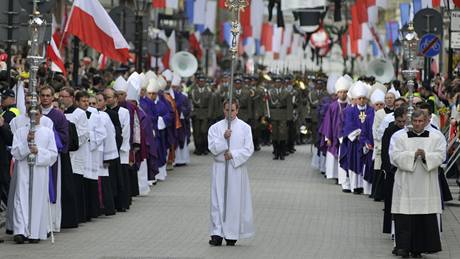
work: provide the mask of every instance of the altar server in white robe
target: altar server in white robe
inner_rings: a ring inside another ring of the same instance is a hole
[[[58,154],[53,131],[46,127],[40,125],[41,110],[39,111],[36,120],[36,129],[35,133],[30,133],[30,126],[20,128],[15,132],[11,152],[16,161],[16,172],[15,193],[13,202],[14,206],[13,216],[14,224],[13,230],[15,242],[19,244],[24,243],[27,237],[30,243],[36,243],[40,240],[46,240],[48,232],[50,228],[49,213],[49,195],[48,191],[49,179],[49,167],[56,162]],[[28,157],[31,153],[36,155],[35,164],[33,168],[33,177],[31,182]],[[27,144],[30,140],[35,140],[35,145]],[[29,194],[30,189],[29,185],[32,181],[31,191],[33,193]]]
[[[250,125],[237,118],[238,108],[238,104],[235,99],[231,107],[231,130],[228,130],[227,120],[224,119],[211,126],[208,132],[208,147],[214,157],[211,179],[211,218],[210,231],[211,239],[208,244],[215,246],[220,246],[224,237],[228,246],[234,246],[236,241],[242,238],[248,238],[254,235],[255,231],[253,223],[253,217],[252,204],[249,181],[246,164],[254,151]],[[226,212],[226,219],[225,222],[223,216],[224,208],[224,202],[225,162],[229,162],[228,169],[228,182]],[[226,102],[224,108],[225,114],[229,106]],[[230,146],[226,145],[229,138]]]
[[[13,216],[13,205],[8,205],[13,203],[15,192],[16,182],[17,180],[16,173],[13,173],[10,182],[10,186],[8,196],[8,201],[7,214],[5,223],[5,227],[8,234],[13,232],[13,223],[14,225]],[[26,113],[17,116],[13,118],[10,122],[10,128],[13,135],[22,127],[30,127],[30,119]],[[52,120],[45,116],[41,116],[40,120],[40,124],[42,127],[46,127],[52,130],[53,128],[53,124]],[[29,109],[31,100],[31,95],[24,97],[26,98],[25,102],[26,108],[27,111]]]
[[[438,173],[438,167],[445,161],[446,153],[446,142],[442,133],[438,131],[429,131],[424,129],[429,116],[422,110],[416,110],[412,115],[413,131],[400,131],[391,138],[389,151],[391,163],[398,168],[395,174],[391,212],[395,220],[396,247],[393,253],[405,257],[411,256],[415,258],[420,258],[422,253],[433,253],[441,251],[441,245],[437,218],[436,214],[442,214]]]

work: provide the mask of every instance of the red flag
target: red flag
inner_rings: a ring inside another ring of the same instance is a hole
[[[47,57],[48,59],[51,63],[51,71],[63,73],[65,77],[66,75],[66,71],[63,60],[61,57],[59,47],[61,40],[61,31],[59,27],[57,25],[55,18],[53,14],[52,21],[52,37],[50,43],[47,47]]]
[[[74,0],[68,23],[65,31],[70,33],[78,37],[82,41],[99,52],[114,60],[125,63],[129,58],[129,46],[128,44],[115,24],[99,1]]]
[[[366,23],[368,20],[367,5],[366,0],[356,0],[355,7],[356,5],[357,11],[357,17],[360,24],[362,23]]]
[[[440,7],[441,1],[442,0],[432,0],[432,6],[433,8],[437,8]]]
[[[200,44],[195,34],[194,33],[190,33],[189,39],[190,51],[193,55],[197,57],[198,61],[202,59],[203,52],[201,48]]]
[[[218,8],[225,9],[226,8],[225,5],[225,0],[219,0],[218,3]]]
[[[152,0],[152,8],[157,9],[161,9],[166,8],[166,0]]]
[[[342,36],[341,40],[342,54],[343,58],[346,58],[348,54],[347,52],[348,36],[349,34],[348,33],[344,33]]]
[[[271,23],[265,22],[262,27],[261,46],[262,44],[265,48],[265,51],[271,51],[272,49],[272,45],[273,31]]]

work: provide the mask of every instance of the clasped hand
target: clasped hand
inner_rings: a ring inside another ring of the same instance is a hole
[[[425,151],[422,149],[417,149],[415,153],[415,156],[416,158],[419,157],[422,159],[425,159]]]

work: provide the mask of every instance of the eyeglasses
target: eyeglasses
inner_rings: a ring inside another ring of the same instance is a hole
[[[96,105],[96,102],[89,102],[89,105],[94,106]]]

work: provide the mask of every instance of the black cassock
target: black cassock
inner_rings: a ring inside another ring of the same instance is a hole
[[[63,113],[56,109],[51,109],[51,111],[45,115],[53,121],[54,130],[58,133],[63,147],[60,151],[61,167],[61,207],[62,211],[61,228],[74,228],[78,227],[79,220],[78,219],[77,198],[75,190],[74,178],[72,168],[69,152],[69,150],[74,148],[74,143],[77,142],[77,150],[78,148],[78,136],[76,132],[76,128],[74,124],[68,121]]]
[[[120,211],[124,211],[129,208],[129,203],[130,195],[128,191],[128,181],[125,179],[128,178],[127,165],[121,165],[120,158],[109,161],[109,178],[112,189],[113,196],[116,209]],[[122,134],[122,129],[119,117],[118,111],[120,106],[115,107],[117,108],[111,109],[107,108],[105,111],[109,116],[115,128],[116,136],[116,141],[118,150],[119,152],[123,141]],[[108,184],[104,183],[102,184],[106,186]]]
[[[383,190],[384,204],[384,212],[383,229],[383,233],[391,233],[392,218],[391,211],[392,201],[392,197],[394,181],[394,175],[397,169],[391,164],[389,154],[389,147],[391,138],[395,132],[396,132],[402,129],[398,127],[392,121],[385,131],[382,140],[381,154],[381,158],[382,162],[381,169],[384,173],[384,186]]]

